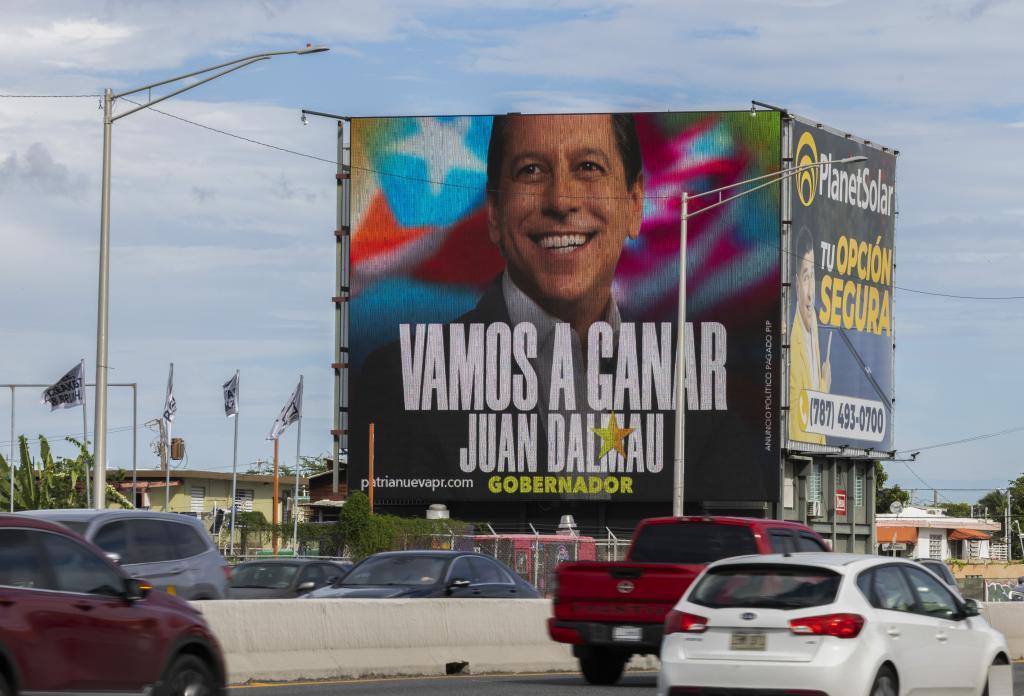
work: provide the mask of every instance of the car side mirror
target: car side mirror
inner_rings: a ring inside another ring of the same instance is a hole
[[[962,615],[966,618],[979,616],[981,612],[978,603],[973,599],[965,599]]]
[[[316,583],[313,581],[306,581],[299,584],[296,588],[298,592],[308,592],[316,588]]]
[[[105,552],[105,556],[112,562],[116,565],[120,566],[122,562],[122,558],[120,554],[113,552]]]
[[[126,578],[125,583],[124,597],[129,601],[134,602],[140,601],[145,598],[152,589],[152,585],[147,582],[132,578]]]
[[[471,584],[469,580],[461,578],[456,578],[450,581],[446,587],[446,591],[449,593],[457,589],[462,589],[470,587]]]

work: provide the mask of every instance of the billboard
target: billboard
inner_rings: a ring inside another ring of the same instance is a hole
[[[673,475],[674,383],[681,193],[706,191],[780,169],[782,121],[777,113],[724,112],[355,118],[351,123],[351,190],[350,441],[348,469],[350,491],[368,489],[369,425],[374,424],[374,482],[378,501],[504,501],[562,499],[670,501]],[[776,186],[705,211],[711,200],[691,200],[687,267],[688,293],[685,339],[686,495],[687,500],[771,500],[778,496],[778,402],[776,374],[780,319],[780,194]]]
[[[800,444],[848,446],[860,449],[891,450],[893,441],[893,377],[894,341],[892,304],[896,154],[798,121],[793,121],[794,164],[825,163],[800,173],[794,181],[790,243],[791,289],[787,311],[790,329],[788,438],[792,449],[800,449]],[[866,161],[842,165],[834,161],[851,156],[866,156]]]

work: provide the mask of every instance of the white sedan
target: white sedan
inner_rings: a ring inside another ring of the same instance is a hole
[[[1006,639],[980,616],[975,602],[958,600],[935,575],[918,564],[897,558],[835,553],[804,553],[731,558],[709,565],[666,618],[657,696],[681,696],[685,694],[804,694],[808,696],[885,696],[986,694],[990,666],[1009,664]]]

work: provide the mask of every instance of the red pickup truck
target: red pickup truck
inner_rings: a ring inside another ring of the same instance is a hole
[[[659,654],[665,616],[707,564],[723,558],[742,555],[830,550],[824,538],[800,523],[754,518],[693,516],[644,519],[635,530],[624,562],[585,562],[563,563],[557,567],[554,615],[547,623],[552,640],[571,644],[585,678],[591,684],[612,685],[618,680],[628,659],[635,654]]]

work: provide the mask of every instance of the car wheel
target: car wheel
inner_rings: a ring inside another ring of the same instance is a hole
[[[591,656],[579,658],[582,673],[588,683],[596,685],[610,685],[616,683],[622,674],[626,661],[626,657],[598,652]]]
[[[870,692],[870,696],[898,696],[898,680],[893,670],[887,666],[883,666],[876,676]]]
[[[0,696],[13,696],[13,691],[7,682],[3,674],[0,674]]]
[[[993,661],[992,666],[1003,665],[1009,664],[1006,658],[1002,656],[997,656]],[[984,689],[981,696],[989,696],[989,684],[986,678],[986,684]]]
[[[181,655],[175,659],[167,670],[159,696],[212,696],[217,692],[214,680],[207,665],[198,657],[191,655]]]

